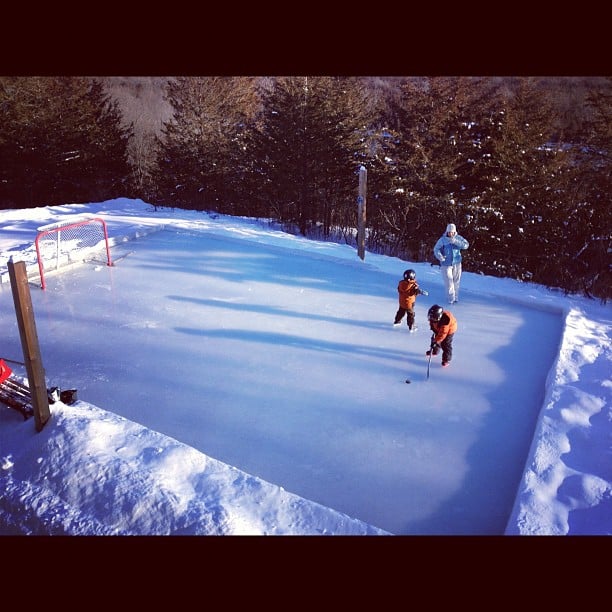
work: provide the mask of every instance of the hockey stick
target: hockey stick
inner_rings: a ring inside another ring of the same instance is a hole
[[[427,369],[427,373],[426,380],[428,380],[429,379],[431,358],[433,351],[433,344],[435,336],[435,334],[432,334],[432,337],[430,345],[429,357],[428,362]]]
[[[2,359],[7,362],[25,366],[25,363],[18,361],[9,359],[5,357],[0,357],[0,359]]]

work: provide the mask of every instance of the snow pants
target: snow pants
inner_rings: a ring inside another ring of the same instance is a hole
[[[441,265],[441,273],[443,277],[445,288],[447,295],[448,303],[451,304],[458,301],[460,284],[462,269],[462,263],[457,263],[452,265],[447,266]]]
[[[394,324],[400,323],[405,314],[407,318],[407,324],[409,329],[412,329],[415,319],[415,314],[413,309],[399,307],[395,315]]]
[[[448,363],[452,360],[453,350],[452,344],[454,338],[454,334],[449,334],[440,344],[442,351],[442,364]],[[434,356],[439,353],[439,349],[433,349],[432,355]]]

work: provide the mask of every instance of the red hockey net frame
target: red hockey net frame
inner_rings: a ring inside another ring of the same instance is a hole
[[[56,271],[62,264],[83,261],[89,254],[104,247],[106,255],[106,265],[112,266],[107,228],[104,220],[100,218],[90,218],[80,221],[60,223],[39,228],[35,243],[40,276],[41,288],[45,289],[46,285],[44,273],[45,269],[44,261],[54,260]]]

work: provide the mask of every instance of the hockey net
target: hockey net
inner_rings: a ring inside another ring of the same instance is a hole
[[[102,218],[90,218],[80,220],[53,224],[40,227],[35,242],[41,285],[42,290],[46,288],[45,274],[70,264],[88,261],[95,261],[95,257],[102,253],[105,258],[105,265],[112,266],[106,223]]]

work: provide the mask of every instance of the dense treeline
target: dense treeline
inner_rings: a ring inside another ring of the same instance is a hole
[[[100,199],[124,195],[129,188],[131,168],[128,162],[127,147],[132,129],[122,126],[119,107],[104,91],[101,83],[84,77],[1,77],[0,85],[0,208],[23,208]]]
[[[461,77],[407,78],[392,81],[318,76],[271,78],[237,77],[184,77],[167,80],[166,100],[173,113],[147,141],[146,158],[134,155],[133,125],[128,124],[96,78],[0,78],[0,207],[13,208],[54,204],[70,201],[96,201],[121,196],[139,197],[154,204],[273,219],[306,236],[355,242],[357,218],[356,199],[359,167],[368,169],[367,206],[368,249],[414,261],[430,261],[432,246],[448,222],[455,222],[471,244],[464,261],[464,270],[531,281],[608,300],[612,295],[612,210],[610,206],[610,84],[590,90],[580,117],[561,117],[559,104],[540,80]]]

